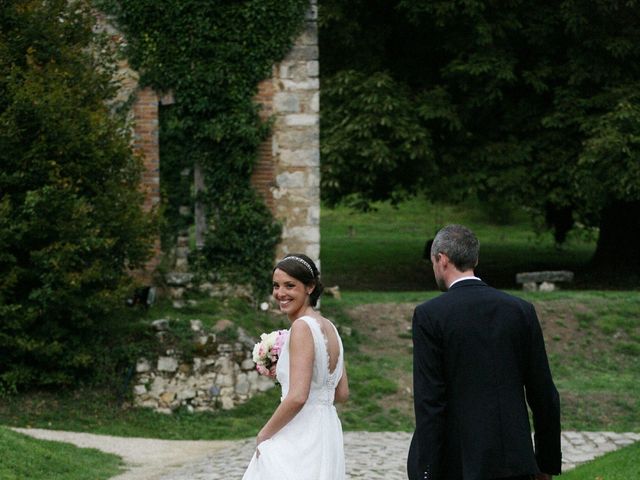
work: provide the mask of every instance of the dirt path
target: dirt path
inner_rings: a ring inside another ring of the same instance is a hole
[[[129,438],[61,431],[16,428],[12,430],[40,439],[67,442],[82,448],[94,448],[103,452],[115,454],[123,458],[127,471],[110,480],[154,480],[166,475],[173,469],[177,469],[188,463],[196,463],[217,452],[232,446],[234,442],[226,441],[177,441],[140,438]]]

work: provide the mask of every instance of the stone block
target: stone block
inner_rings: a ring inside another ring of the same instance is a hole
[[[317,92],[312,96],[310,103],[310,108],[312,112],[319,112],[320,110],[320,94],[321,93]]]
[[[258,376],[258,378],[256,382],[256,387],[258,391],[263,392],[267,391],[275,387],[275,383],[274,380],[264,376]]]
[[[179,271],[186,271],[187,268],[188,270],[188,259],[186,258],[176,258],[175,264],[175,268]]]
[[[305,60],[309,61],[314,60],[318,60],[319,56],[319,50],[317,46],[307,45],[295,45],[286,56],[285,60]]]
[[[310,77],[309,74],[308,62],[301,60],[294,61],[284,61],[279,64],[279,80],[287,80],[297,82],[304,82],[308,81]],[[285,84],[280,84],[281,89]]]
[[[276,183],[278,187],[283,188],[305,188],[305,176],[303,172],[298,171],[296,172],[285,172],[277,175],[276,179]]]
[[[169,290],[169,296],[173,299],[177,300],[182,299],[186,290],[185,289],[184,287],[171,287],[167,290]]]
[[[313,77],[317,77],[319,74],[319,63],[316,59],[312,61],[306,62],[306,72],[308,76]]]
[[[556,286],[554,283],[545,281],[541,283],[539,287],[539,291],[544,292],[552,292],[556,290]]]
[[[286,92],[318,91],[320,87],[320,83],[318,78],[308,78],[304,80],[298,80],[282,79],[279,84],[282,90]]]
[[[304,45],[313,46],[318,44],[318,35],[317,22],[313,21],[307,21],[303,30],[295,42],[296,45]]]
[[[337,299],[341,299],[341,294],[339,286],[334,286],[332,287],[326,287],[324,290],[324,294],[333,297]]]
[[[308,208],[307,217],[307,222],[310,226],[311,225],[315,226],[320,224],[320,207],[318,206],[311,206]]]
[[[160,377],[155,377],[152,383],[148,393],[155,397],[159,397],[162,392],[166,390],[168,383],[164,378]]]
[[[144,385],[135,385],[134,388],[134,394],[139,396],[142,395],[146,395],[147,391],[146,386]]]
[[[170,357],[159,357],[157,364],[157,370],[163,372],[175,372],[178,368],[178,362],[176,358]]]
[[[320,154],[319,149],[313,148],[315,149],[294,149],[296,150],[283,149],[279,151],[280,165],[284,166],[301,167],[319,167],[320,163]]]
[[[136,364],[136,372],[138,373],[142,373],[147,372],[151,370],[151,365],[149,361],[145,358],[139,358]]]
[[[220,387],[230,387],[234,386],[234,380],[232,375],[230,374],[221,374],[217,376],[216,384]]]
[[[304,253],[311,258],[318,258],[320,254],[320,247],[319,243],[311,243],[313,244],[308,244],[304,249]]]
[[[308,173],[307,178],[307,182],[306,186],[311,188],[315,188],[319,189],[320,185],[320,172],[317,170],[309,170]],[[313,195],[311,194],[317,190],[309,190],[309,195]]]
[[[573,272],[567,271],[540,271],[536,272],[524,272],[516,274],[516,283],[521,284],[531,282],[540,283],[545,282],[572,282],[574,277]]]
[[[300,99],[296,93],[286,92],[279,92],[274,95],[274,109],[278,112],[285,112],[283,113],[294,112],[292,113],[300,112]]]
[[[276,130],[274,134],[274,138],[280,150],[286,149],[291,150],[317,148],[319,148],[319,129],[315,126],[292,129]]]
[[[315,0],[311,0],[311,4],[309,8],[305,14],[305,19],[308,21],[317,21],[318,17],[318,10],[317,1]]]
[[[523,290],[526,291],[537,291],[537,284],[534,282],[526,282],[524,283],[523,284]]]
[[[183,389],[185,390],[180,390],[177,395],[178,400],[188,400],[196,397],[196,393],[194,390],[190,389]]]
[[[241,364],[241,368],[244,370],[252,370],[256,368],[256,364],[255,363],[252,359],[248,358],[249,359],[245,359]]]
[[[229,410],[234,408],[235,404],[232,397],[221,397],[220,402],[221,400],[221,408],[224,410]]]
[[[171,272],[165,275],[165,280],[169,286],[185,286],[191,282],[193,278],[193,274],[189,273],[175,272]]]
[[[320,232],[318,227],[311,227],[303,226],[301,227],[294,227],[284,228],[282,233],[283,238],[295,238],[301,241],[311,243],[320,243]]]
[[[151,326],[157,331],[165,331],[169,329],[169,320],[165,319],[159,319],[152,321]]]
[[[176,393],[174,392],[169,391],[161,394],[160,397],[161,402],[165,404],[166,405],[168,405],[172,403],[176,397]]]
[[[246,374],[239,374],[236,380],[235,393],[239,395],[247,395],[250,391],[250,384],[248,378]]]
[[[290,126],[294,127],[299,126],[316,126],[319,122],[319,115],[315,114],[289,114],[284,116],[286,126]]]

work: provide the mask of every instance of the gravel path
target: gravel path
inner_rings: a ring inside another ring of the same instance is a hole
[[[94,448],[121,456],[129,470],[111,480],[240,480],[253,452],[255,444],[253,439],[234,441],[175,441],[120,437],[48,430],[17,428],[13,430],[42,439],[63,441],[87,448]],[[344,432],[347,479],[390,480],[406,480],[405,463],[411,434],[404,432]],[[567,470],[604,454],[640,440],[640,433],[588,432],[564,431],[562,435],[563,470]]]

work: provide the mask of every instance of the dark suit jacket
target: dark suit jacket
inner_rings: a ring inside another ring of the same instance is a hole
[[[540,326],[534,308],[530,303],[492,288],[478,280],[464,280],[455,284],[445,293],[416,307],[413,318],[414,370],[414,401],[416,426],[408,457],[408,475],[411,480],[481,480],[539,473],[558,474],[561,468],[559,396],[552,379]],[[527,403],[532,411],[535,435],[535,452],[532,444]]]

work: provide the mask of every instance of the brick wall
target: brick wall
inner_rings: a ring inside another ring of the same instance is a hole
[[[141,181],[141,188],[145,195],[143,207],[145,212],[150,212],[160,204],[160,173],[159,168],[160,164],[159,147],[159,99],[156,93],[150,88],[146,88],[137,91],[133,112],[135,121],[134,126],[134,149],[143,159],[143,169]],[[159,264],[161,256],[161,247],[159,238],[154,238],[153,253],[142,272],[136,272],[136,276],[145,283],[152,283],[153,273]]]

